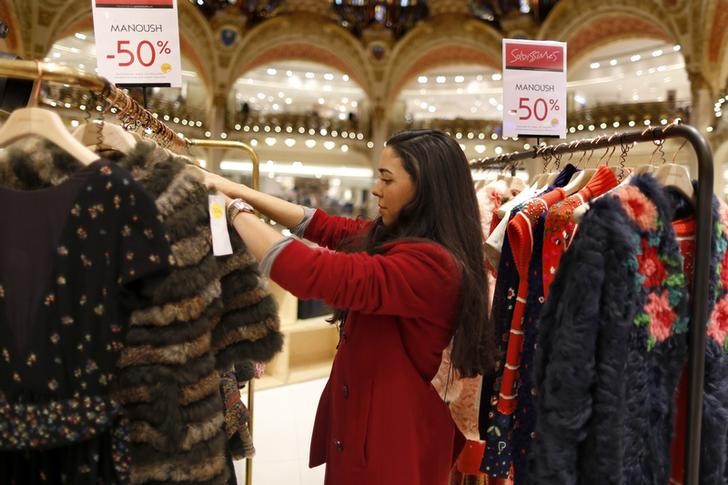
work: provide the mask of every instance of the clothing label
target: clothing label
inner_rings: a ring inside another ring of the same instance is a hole
[[[213,255],[218,256],[222,256],[229,255],[233,253],[230,240],[226,218],[225,198],[221,195],[209,195],[208,200],[210,219],[210,225],[212,236]]]
[[[512,137],[521,136],[566,138],[566,107],[566,43],[551,41],[531,41],[511,39],[503,39],[503,136]]]
[[[94,28],[97,56],[98,73],[116,85],[139,86],[181,87],[181,65],[177,0],[92,0]]]

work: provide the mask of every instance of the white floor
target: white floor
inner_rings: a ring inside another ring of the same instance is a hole
[[[253,462],[253,485],[322,485],[324,478],[324,465],[313,469],[308,469],[308,452],[317,404],[326,380],[321,379],[308,382],[259,391],[255,392],[254,423],[254,442],[256,453]],[[241,461],[235,463],[238,485],[245,485],[245,462]]]

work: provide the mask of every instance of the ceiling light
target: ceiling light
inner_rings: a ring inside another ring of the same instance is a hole
[[[340,147],[341,151],[345,153],[348,152],[349,146],[345,144],[342,144]]]
[[[351,101],[351,104],[352,108],[356,108],[358,106],[358,102],[356,100],[352,100],[354,101]]]
[[[662,55],[663,54],[663,50],[662,49],[658,49],[652,52],[652,54],[653,57],[658,57]]]
[[[502,154],[503,150],[504,149],[500,146],[496,146],[495,149],[495,153],[498,155]]]
[[[313,72],[306,72],[305,74],[305,78],[308,79],[314,79],[315,75]]]
[[[611,59],[609,63],[612,66],[616,66],[618,63],[617,59]]]
[[[304,134],[306,130],[305,129],[304,127],[299,127],[298,130],[300,134]]]
[[[292,102],[292,98],[288,97],[286,98],[285,98],[284,102],[286,103],[284,104],[289,104],[289,106]]]
[[[264,131],[266,132],[270,132],[271,131],[271,127],[269,125],[265,125],[264,127]]]
[[[496,107],[497,111],[502,112],[503,110],[503,106],[502,104],[498,104]]]
[[[708,126],[706,129],[706,131],[710,133],[711,132],[713,131],[713,127],[712,126]]]
[[[468,132],[467,137],[467,138],[472,140],[474,137],[474,133],[472,132]]]
[[[475,151],[479,154],[480,154],[484,153],[486,149],[485,145],[479,144],[478,144],[474,146]]]
[[[489,103],[494,107],[498,105],[498,100],[496,98],[492,97],[489,98]]]
[[[470,112],[474,114],[475,113],[477,112],[477,108],[474,106],[470,108]]]
[[[630,127],[634,127],[636,124],[634,120],[630,120],[632,121],[629,121],[628,126]]]
[[[87,38],[87,36],[85,34],[76,32],[74,35],[75,37],[80,40],[86,40]]]
[[[241,125],[236,123],[234,127],[236,131],[240,131],[241,127]],[[194,123],[189,123],[192,124]]]
[[[323,76],[325,80],[330,81],[334,80],[334,75],[330,73],[325,73]]]
[[[305,142],[306,147],[310,148],[314,148],[316,145],[316,141],[313,139],[307,139]]]
[[[454,77],[454,81],[457,83],[463,83],[465,78],[461,75],[458,75]]]
[[[342,80],[346,82],[348,82],[350,79],[348,75],[346,74],[345,73],[342,77]]]
[[[319,104],[323,105],[325,102],[324,98],[318,98],[318,104]]]
[[[595,129],[595,127],[592,123],[591,126],[590,124],[588,128],[589,130],[590,131],[594,131]]]
[[[580,131],[584,129],[584,125],[583,124],[579,124],[577,127],[577,131],[578,130]]]
[[[372,141],[368,141],[366,145],[368,147],[366,148],[372,149],[374,147],[374,143]]]
[[[651,122],[651,120],[647,119],[649,120],[644,120],[644,122],[643,122],[645,126],[650,126]]]
[[[264,93],[260,92],[258,94],[257,92],[257,97],[262,100],[266,98],[266,95]]]
[[[570,127],[569,130],[569,132],[573,134],[574,132],[575,134],[576,130],[574,127]]]
[[[600,67],[600,63],[598,62],[593,62],[590,64],[590,68],[593,69],[598,69]]]
[[[531,148],[530,144],[526,143],[523,146],[524,150],[529,150]]]
[[[634,94],[632,97],[632,100],[635,101],[639,101],[639,99],[640,99],[638,94]]]
[[[665,65],[661,65],[657,67],[657,71],[659,72],[663,72],[668,68]]]
[[[316,130],[314,128],[310,128],[308,131],[309,135],[314,135],[316,134]]]
[[[286,76],[288,77],[292,77],[293,76],[293,72],[291,70],[287,70],[286,72]]]
[[[268,68],[266,71],[267,74],[273,76],[277,74],[277,70],[274,68]]]
[[[500,73],[496,73],[492,75],[491,78],[494,81],[499,81],[502,79],[502,75]]]
[[[681,50],[681,46],[679,45],[674,45],[673,47],[673,51],[676,52],[680,51]]]
[[[362,178],[370,178],[374,175],[372,168],[356,167],[338,167],[310,165],[305,165],[299,161],[288,164],[283,163],[265,164],[261,165],[260,169],[261,173],[272,174],[279,174],[309,176],[349,177]],[[250,161],[241,162],[224,160],[220,165],[220,170],[230,171],[251,172],[253,167]]]
[[[619,128],[620,124],[620,122],[618,121],[614,121],[612,125],[615,128]]]
[[[430,105],[427,109],[429,113],[435,113],[436,109],[435,106]]]
[[[607,124],[603,122],[603,123],[600,124],[600,129],[602,129],[602,130],[607,128]]]
[[[581,95],[575,95],[574,97],[574,101],[579,104],[581,105],[585,105],[586,103],[587,102],[585,97]]]
[[[275,138],[271,137],[266,137],[265,139],[265,143],[269,146],[273,146],[275,145],[277,140]]]
[[[272,105],[272,109],[275,111],[279,110],[280,108],[279,104],[275,103]]]
[[[490,135],[492,140],[497,140],[498,138],[498,134],[494,133]]]
[[[323,143],[324,148],[328,150],[332,150],[336,146],[335,142],[328,140]]]
[[[52,57],[57,59],[61,57],[61,54],[58,52],[54,52],[52,55]]]
[[[630,59],[632,62],[636,62],[640,60],[641,60],[641,56],[639,54],[635,54],[630,57]]]
[[[445,83],[446,81],[446,77],[444,76],[437,76],[436,79],[436,83],[441,84]]]
[[[296,140],[292,138],[286,138],[284,141],[285,145],[290,148],[296,145]]]
[[[455,136],[458,140],[462,138],[462,134],[461,132],[457,132]]]
[[[637,70],[636,73],[637,76],[639,76],[643,75],[643,71],[641,70]]]
[[[419,84],[425,84],[429,81],[428,80],[427,76],[419,76],[417,80]]]

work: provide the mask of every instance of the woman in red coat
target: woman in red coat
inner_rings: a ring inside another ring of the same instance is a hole
[[[473,376],[492,364],[492,330],[487,320],[486,283],[478,209],[467,159],[456,141],[441,131],[422,130],[398,134],[389,140],[378,165],[379,179],[371,193],[378,198],[380,216],[373,222],[334,217],[269,196],[208,173],[206,182],[235,200],[228,201],[228,217],[262,267],[278,284],[301,299],[322,299],[339,310],[340,340],[331,375],[319,403],[311,446],[310,467],[327,463],[325,485],[444,485],[463,441],[446,406],[430,383],[440,363],[443,350],[453,338],[452,364],[461,375]],[[294,238],[285,238],[253,215],[252,207],[323,247],[314,249]]]

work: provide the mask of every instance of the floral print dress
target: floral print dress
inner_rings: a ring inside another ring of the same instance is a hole
[[[0,301],[0,468],[3,480],[13,484],[58,483],[78,484],[125,483],[129,474],[128,437],[123,411],[110,395],[116,373],[115,367],[125,339],[130,311],[149,303],[144,290],[146,280],[166,272],[172,261],[169,247],[153,201],[132,179],[129,173],[105,160],[98,160],[73,174],[59,184],[35,190],[15,190],[0,186]]]

